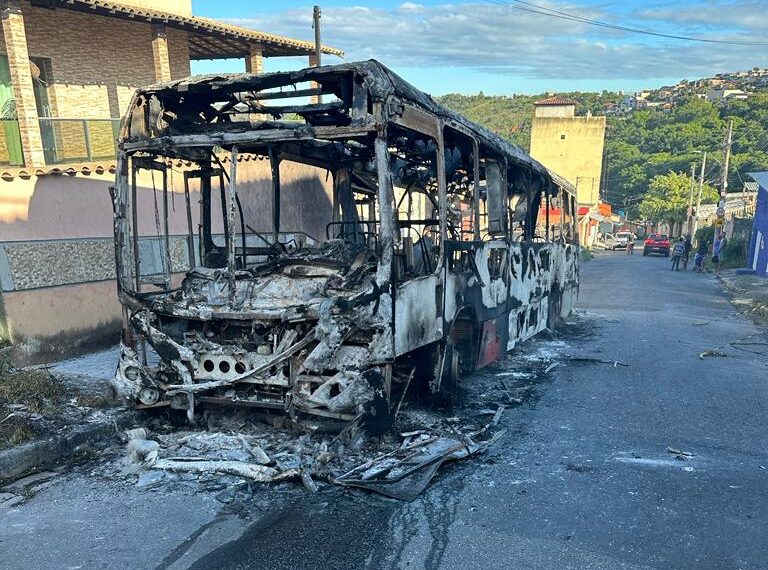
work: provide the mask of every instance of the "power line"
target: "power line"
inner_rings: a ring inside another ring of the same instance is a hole
[[[599,27],[625,32],[686,41],[716,44],[751,46],[768,46],[768,42],[760,42],[736,40],[721,40],[672,34],[620,25],[584,17],[557,10],[522,0],[512,0],[508,1],[498,0],[489,0],[489,2],[498,5],[506,6],[512,9],[565,20],[583,23]],[[525,6],[514,5],[511,2]]]

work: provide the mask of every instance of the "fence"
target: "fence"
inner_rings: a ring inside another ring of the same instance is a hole
[[[114,159],[116,155],[116,143],[120,119],[43,118],[39,118],[46,164],[58,164],[81,161],[93,162],[97,160]]]

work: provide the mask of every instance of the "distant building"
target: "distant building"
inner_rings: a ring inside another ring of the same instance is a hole
[[[535,110],[531,133],[531,155],[552,170],[564,177],[576,187],[578,205],[592,207],[598,203],[599,199],[606,120],[604,116],[575,116],[576,101],[557,96],[553,96],[535,102]]]
[[[707,94],[707,100],[714,102],[731,99],[744,99],[748,98],[749,94],[740,89],[710,89]]]
[[[752,231],[748,252],[747,261],[748,268],[756,274],[762,277],[768,277],[768,172],[749,173],[759,186]]]

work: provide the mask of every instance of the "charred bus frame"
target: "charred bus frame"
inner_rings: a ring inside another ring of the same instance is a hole
[[[140,407],[169,405],[193,416],[196,403],[248,406],[289,421],[336,425],[359,417],[384,424],[394,415],[410,385],[448,401],[459,393],[461,375],[493,362],[516,344],[569,315],[578,294],[578,228],[573,188],[518,148],[443,107],[374,60],[267,75],[204,76],[139,89],[120,130],[117,182],[113,194],[118,285],[125,320],[116,387]],[[287,206],[280,170],[286,161],[323,169],[333,178],[324,236],[283,230],[281,210]],[[237,183],[243,157],[268,160],[272,195],[260,206],[271,210],[271,228],[254,228],[245,218],[248,198]],[[183,190],[169,186],[169,172],[183,163],[186,233],[181,250],[173,245],[169,234],[169,197]],[[137,191],[142,173],[161,183],[162,209],[154,187],[156,239],[150,243],[142,236]],[[195,212],[190,187],[198,184],[200,208]],[[322,104],[309,98],[322,94]]]

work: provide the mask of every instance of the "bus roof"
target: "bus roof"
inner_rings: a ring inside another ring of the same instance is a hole
[[[169,102],[171,107],[178,107],[192,95],[211,100],[219,100],[228,93],[253,92],[312,81],[332,83],[351,73],[364,82],[373,100],[384,101],[391,96],[396,96],[413,104],[438,117],[450,120],[472,134],[480,144],[507,158],[508,162],[529,169],[570,193],[576,195],[572,184],[534,159],[522,149],[484,127],[473,122],[462,115],[438,103],[428,94],[416,88],[378,61],[372,59],[329,66],[305,68],[297,71],[276,72],[258,75],[245,73],[239,74],[215,74],[192,76],[169,82],[159,83],[137,90],[136,98],[155,96],[162,102]]]

